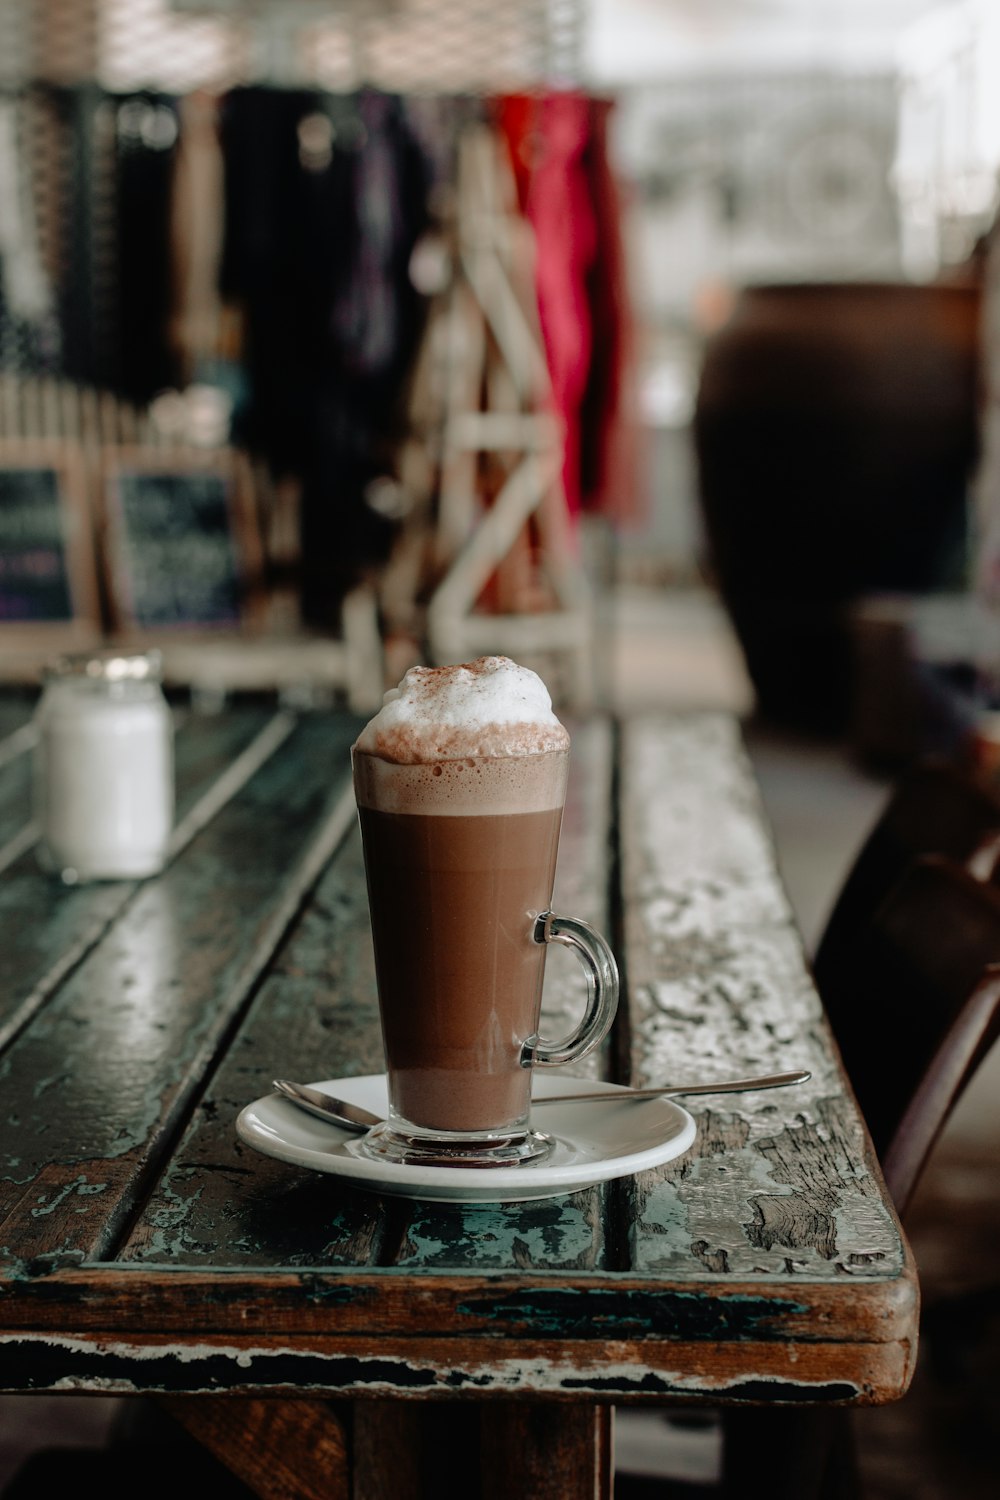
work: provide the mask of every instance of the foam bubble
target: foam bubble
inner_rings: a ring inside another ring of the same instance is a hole
[[[397,688],[386,693],[383,706],[360,734],[355,748],[395,764],[422,765],[485,757],[521,757],[569,748],[569,735],[552,710],[550,694],[537,674],[503,656],[485,656],[469,663],[438,668],[414,667],[407,672]]]
[[[565,798],[568,757],[567,749],[528,756],[449,760],[433,763],[394,763],[356,749],[353,758],[355,795],[359,806],[389,813],[440,816],[479,816],[536,812],[561,807]]]

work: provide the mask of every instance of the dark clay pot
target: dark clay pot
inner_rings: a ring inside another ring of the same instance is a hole
[[[781,723],[826,732],[844,729],[851,704],[851,658],[846,613],[850,601],[879,590],[921,592],[954,584],[965,537],[967,484],[976,449],[979,292],[971,286],[886,284],[793,284],[749,288],[740,295],[732,317],[706,348],[694,420],[700,492],[711,559],[721,592],[740,639],[763,714]]]

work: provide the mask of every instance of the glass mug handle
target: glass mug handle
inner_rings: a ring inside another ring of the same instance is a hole
[[[587,923],[546,911],[536,918],[532,936],[536,943],[558,942],[575,950],[585,968],[588,994],[585,1014],[577,1029],[561,1042],[549,1042],[537,1034],[522,1044],[522,1066],[558,1066],[579,1060],[597,1047],[609,1030],[616,1014],[619,995],[619,975],[614,955],[604,938]]]

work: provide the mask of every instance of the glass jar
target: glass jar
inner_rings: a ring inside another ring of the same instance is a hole
[[[158,652],[108,651],[59,658],[47,668],[43,692],[34,716],[37,733],[33,770],[34,809],[39,833],[39,857],[44,867],[61,875],[65,882],[146,877],[162,869],[173,822],[174,807],[172,718],[161,687],[161,660]]]

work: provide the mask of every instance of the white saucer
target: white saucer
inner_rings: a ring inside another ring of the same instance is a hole
[[[551,1104],[535,1113],[532,1123],[555,1141],[552,1152],[540,1162],[492,1169],[405,1165],[372,1160],[358,1152],[359,1135],[312,1117],[275,1093],[244,1107],[235,1124],[239,1137],[254,1149],[288,1163],[341,1176],[355,1186],[386,1194],[432,1200],[477,1203],[539,1199],[575,1192],[598,1182],[635,1173],[664,1163],[686,1152],[695,1137],[695,1124],[689,1113],[669,1098],[623,1102]],[[311,1085],[384,1116],[388,1108],[385,1074],[322,1081]],[[612,1086],[598,1081],[536,1074],[533,1085],[536,1098],[573,1093],[606,1091]]]

